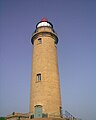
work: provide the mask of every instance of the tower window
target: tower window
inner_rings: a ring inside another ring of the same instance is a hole
[[[61,119],[63,117],[62,112],[62,107],[60,107],[60,113]]]
[[[55,42],[55,46],[57,49],[57,44]]]
[[[41,74],[39,74],[41,73],[37,74],[37,81],[41,81]]]
[[[39,45],[40,44],[42,43],[42,39],[40,37],[38,40]]]

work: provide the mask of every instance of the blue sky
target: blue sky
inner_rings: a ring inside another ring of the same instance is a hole
[[[67,110],[73,115],[82,119],[83,120],[96,120],[96,1],[94,0],[0,0],[0,116],[5,116],[13,112],[13,111],[18,112],[29,112],[30,87],[31,74],[32,62],[32,51],[31,36],[35,29],[36,24],[40,21],[43,16],[45,17],[53,24],[54,28],[58,35],[59,40],[58,47],[57,52],[58,50],[58,59],[61,89],[62,103],[63,111]]]

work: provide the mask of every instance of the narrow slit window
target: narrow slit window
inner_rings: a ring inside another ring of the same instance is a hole
[[[40,44],[42,43],[42,39],[40,37],[38,40],[39,45]]]
[[[55,46],[57,49],[57,44],[55,42]]]
[[[37,81],[41,81],[41,74],[39,74],[41,73],[37,74]]]

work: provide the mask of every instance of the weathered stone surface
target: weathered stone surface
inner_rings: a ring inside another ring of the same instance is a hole
[[[42,28],[38,28],[37,33],[36,31],[33,35],[34,42],[33,49],[32,66],[32,78],[31,82],[30,99],[30,112],[33,113],[35,112],[34,107],[37,105],[41,105],[42,107],[43,113],[47,113],[49,115],[47,116],[52,116],[56,115],[60,117],[61,100],[60,91],[60,84],[58,68],[57,51],[56,42],[56,38],[53,31],[50,27],[40,27]],[[41,81],[38,81],[36,77],[37,74],[41,74]],[[40,43],[38,42],[38,38],[40,38],[42,39],[42,43]],[[50,33],[52,34],[49,34]]]

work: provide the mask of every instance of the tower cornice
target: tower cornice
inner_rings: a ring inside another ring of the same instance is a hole
[[[53,32],[54,33],[46,31],[41,31],[43,32],[34,32],[31,39],[32,44],[34,44],[34,41],[37,37],[38,39],[38,35],[40,37],[47,36],[52,37],[54,40],[56,45],[58,43],[58,39],[57,35]]]

